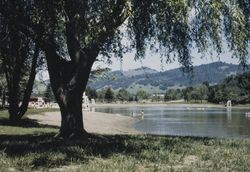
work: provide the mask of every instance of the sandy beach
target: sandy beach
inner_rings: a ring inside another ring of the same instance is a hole
[[[108,134],[139,134],[141,133],[134,128],[134,124],[140,120],[135,118],[130,117],[112,114],[96,112],[85,112],[84,110],[83,115],[84,127],[89,133]],[[60,126],[61,119],[60,112],[47,112],[42,114],[36,115],[29,115],[28,118],[37,120],[39,123],[44,124],[52,125],[56,126]]]

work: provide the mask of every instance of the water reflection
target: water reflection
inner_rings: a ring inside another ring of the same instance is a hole
[[[249,109],[220,108],[202,107],[188,107],[154,106],[150,107],[140,106],[131,107],[131,106],[125,107],[99,107],[94,110],[101,112],[110,113],[136,117],[134,114],[140,114],[142,110],[144,113],[144,118],[137,123],[135,127],[139,130],[148,133],[164,135],[172,135],[193,136],[216,137],[229,137],[250,138],[250,117],[246,117],[245,114]]]
[[[232,117],[232,112],[231,114],[232,108],[231,107],[227,107],[227,117],[228,121],[231,121]]]

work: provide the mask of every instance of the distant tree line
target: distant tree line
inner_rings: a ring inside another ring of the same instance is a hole
[[[250,71],[249,71],[239,75],[233,75],[226,78],[221,84],[209,86],[209,82],[205,82],[202,84],[191,87],[188,87],[182,90],[182,95],[180,93],[180,89],[179,91],[175,90],[168,90],[165,95],[165,99],[166,101],[170,100],[174,100],[178,99],[182,96],[186,102],[189,102],[193,100],[196,102],[201,102],[205,100],[211,103],[224,103],[230,100],[235,104],[243,104],[250,103]]]
[[[202,103],[203,101],[207,102],[216,103],[224,103],[228,101],[226,100],[231,100],[235,104],[243,104],[250,103],[250,71],[236,76],[233,75],[225,79],[221,84],[215,85],[211,85],[207,82],[194,86],[187,87],[183,89],[167,89],[165,94],[153,94],[151,95],[144,90],[140,90],[133,94],[123,88],[118,90],[119,91],[115,91],[110,87],[106,88],[98,91],[89,87],[85,90],[87,95],[90,99],[96,99],[97,101],[110,103],[111,102],[115,102],[120,101],[118,102],[145,101],[151,101],[155,102],[164,101],[166,102],[171,101],[184,99],[187,103],[188,102]]]
[[[218,85],[210,86],[209,88],[208,97],[208,101],[214,103],[226,102],[227,100],[231,100],[233,103],[238,104],[243,104],[250,103],[250,71],[249,71],[239,75],[235,76],[235,75],[229,77],[225,79],[223,83]]]
[[[100,102],[105,102],[109,103],[117,101],[122,102],[127,102],[147,100],[150,96],[147,92],[143,90],[139,90],[136,94],[133,94],[126,90],[127,89],[122,88],[117,91],[115,91],[110,87],[99,90],[98,91],[89,87],[87,87],[86,90],[86,95],[87,95],[89,99],[95,99]]]

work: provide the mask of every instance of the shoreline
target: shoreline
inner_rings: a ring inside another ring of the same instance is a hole
[[[140,120],[135,118],[134,118],[117,114],[112,114],[97,112],[89,112],[83,111],[83,116],[84,128],[87,132],[91,133],[104,134],[129,134],[134,135],[139,134],[143,134],[143,133],[135,129],[134,125]],[[46,112],[42,114],[30,115],[28,115],[28,118],[39,121],[38,122],[38,123],[43,124],[56,126],[60,126],[61,120],[60,112],[58,111],[56,112]]]
[[[224,107],[223,105],[211,104],[193,104],[177,103],[178,104],[174,103],[97,103],[94,105],[91,106],[146,106],[144,107],[159,106],[163,107],[166,106],[177,106],[175,107],[182,106],[199,107],[203,106],[212,107]]]
[[[114,107],[133,107],[131,106],[138,107],[151,107],[155,106],[164,107],[199,107],[208,107],[223,108],[227,108],[222,104],[205,104],[207,103],[202,104],[198,104],[190,103],[192,104],[184,103],[96,103],[95,105],[91,105],[91,107],[105,107],[109,106]],[[243,109],[250,109],[250,104],[245,104],[247,105],[234,105],[230,108]]]
[[[135,124],[141,120],[135,117],[120,115],[122,114],[117,114],[98,112],[93,112],[83,111],[83,118],[84,128],[87,132],[91,133],[106,134],[143,134],[145,133],[140,131],[135,128]],[[147,107],[184,107],[189,108],[187,107],[196,108],[227,108],[222,105],[206,104],[137,104],[128,103],[120,104],[102,104],[98,103],[96,104],[90,108],[107,107],[142,107],[140,108]],[[28,114],[28,118],[36,120],[40,123],[43,124],[56,126],[60,126],[61,122],[61,117],[59,111],[54,112],[45,112],[41,114],[29,115]],[[250,109],[247,105],[243,107],[241,106],[232,107],[232,109]]]

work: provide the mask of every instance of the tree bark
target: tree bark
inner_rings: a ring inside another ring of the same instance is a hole
[[[81,47],[80,38],[81,32],[79,28],[79,22],[76,18],[77,11],[71,6],[73,3],[66,4],[65,8],[66,22],[65,33],[67,46],[70,58],[70,61],[66,61],[56,53],[55,30],[53,27],[48,39],[47,44],[43,46],[46,56],[52,89],[56,99],[60,107],[61,115],[61,127],[59,136],[66,138],[81,135],[86,132],[83,125],[82,108],[82,96],[87,84],[92,66],[98,55],[100,49],[108,38],[113,36],[117,28],[125,21],[128,16],[128,10],[125,10],[125,5],[127,1],[117,1],[117,4],[113,10],[113,17],[110,17],[104,25],[100,24],[101,31],[97,33],[95,39],[91,43],[85,44],[85,48]]]
[[[6,100],[6,96],[5,89],[3,90],[2,101],[2,109],[5,109]]]
[[[29,79],[27,84],[26,87],[23,97],[21,106],[20,106],[18,114],[17,114],[20,119],[21,119],[26,112],[27,111],[29,102],[33,87],[36,74],[37,63],[39,55],[40,50],[40,44],[36,42],[35,49],[32,61],[30,73]]]
[[[20,88],[19,86],[21,78],[21,70],[24,65],[24,59],[22,59],[21,50],[21,39],[19,33],[12,29],[12,33],[10,35],[10,47],[8,50],[8,55],[5,60],[6,62],[7,60],[6,65],[8,65],[8,70],[5,71],[6,73],[7,82],[9,93],[9,118],[11,122],[16,123],[16,122],[21,119],[17,116],[19,109],[19,97],[18,95]],[[9,77],[7,77],[8,74]]]
[[[45,51],[50,79],[52,89],[56,100],[59,105],[61,113],[61,127],[59,132],[58,137],[68,138],[77,137],[83,135],[87,133],[84,128],[83,120],[82,107],[82,96],[87,84],[92,65],[95,60],[97,56],[97,53],[92,53],[88,51],[80,50],[82,51],[75,54],[79,54],[78,62],[76,63],[72,61],[66,61],[56,53],[55,45],[51,44],[45,47]]]

